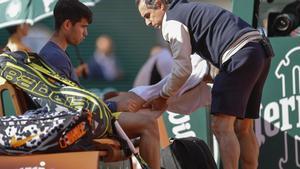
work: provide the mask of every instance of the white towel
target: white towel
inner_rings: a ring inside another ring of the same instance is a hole
[[[201,82],[203,78],[208,72],[209,68],[207,62],[198,55],[194,54],[195,55],[191,55],[191,60],[193,69],[191,75],[178,92],[177,95],[173,96],[168,99],[168,106],[167,110],[175,113],[184,114],[189,114],[195,111],[199,108],[209,105],[211,101],[210,87],[205,84],[206,83]],[[130,91],[138,95],[146,101],[150,101],[150,100],[159,96],[159,93],[169,76],[167,76],[156,84],[148,86],[139,86],[132,89]]]

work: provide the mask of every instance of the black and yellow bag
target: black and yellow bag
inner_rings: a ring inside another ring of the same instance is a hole
[[[66,150],[75,149],[80,147],[80,143],[84,144],[95,138],[100,138],[108,135],[112,133],[112,122],[113,118],[110,111],[104,102],[94,94],[83,89],[71,81],[58,75],[43,59],[36,54],[32,54],[23,52],[5,52],[0,55],[0,76],[15,85],[29,95],[32,100],[40,109],[31,110],[20,116],[4,117],[0,119],[0,153],[5,154],[20,154]],[[77,146],[74,149],[75,142]]]

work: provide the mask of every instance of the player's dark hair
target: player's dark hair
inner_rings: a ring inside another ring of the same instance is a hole
[[[78,23],[81,19],[86,18],[89,24],[92,23],[92,13],[90,9],[85,5],[79,1],[77,0],[59,0],[56,4],[54,10],[55,26],[55,30],[59,30],[61,26],[65,20],[70,20],[72,24]]]

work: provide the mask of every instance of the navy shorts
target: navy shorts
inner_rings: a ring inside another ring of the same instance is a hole
[[[234,116],[241,119],[245,118],[249,118],[254,119],[259,117],[259,112],[263,88],[266,79],[269,71],[271,59],[272,58],[267,56],[261,44],[257,42],[250,42],[241,49],[226,62],[222,66],[218,75],[215,77],[212,92],[212,96],[211,113],[216,115],[219,114],[224,114]]]

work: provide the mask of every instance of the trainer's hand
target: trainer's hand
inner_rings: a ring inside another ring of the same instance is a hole
[[[167,108],[167,99],[163,98],[159,96],[159,97],[156,98],[150,101],[143,105],[143,107],[151,107],[151,110],[156,111],[165,111]]]
[[[118,96],[110,98],[108,101],[115,101],[117,104],[117,109],[118,111],[129,112],[135,112],[142,108],[142,107],[145,103],[145,100],[144,100],[140,97],[134,93],[132,92],[120,92]]]

